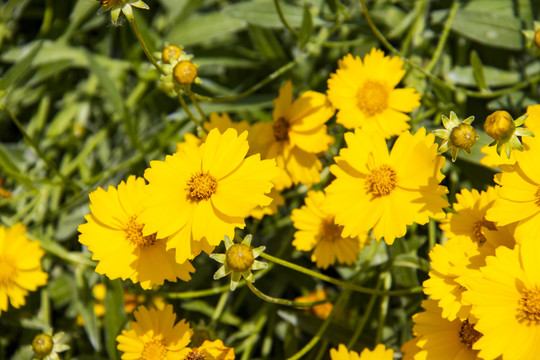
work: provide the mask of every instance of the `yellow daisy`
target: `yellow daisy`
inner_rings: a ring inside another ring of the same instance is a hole
[[[129,323],[130,330],[123,330],[121,335],[117,336],[118,350],[123,352],[121,359],[126,360],[140,359],[147,360],[172,360],[183,359],[191,352],[188,347],[193,331],[187,323],[183,320],[175,324],[176,315],[173,311],[172,305],[166,305],[163,310],[159,310],[152,308],[148,309],[141,305],[134,313],[135,320]]]
[[[482,338],[482,334],[477,330],[478,326],[473,324],[467,320],[462,321],[458,319],[451,321],[442,317],[440,309],[434,300],[424,300],[421,305],[426,311],[414,315],[413,320],[415,324],[413,328],[413,333],[417,336],[416,346],[421,349],[414,357],[414,359],[431,360],[474,360],[478,359],[478,351],[475,350],[478,343]]]
[[[330,349],[330,354],[331,360],[393,360],[393,349],[388,349],[382,344],[378,344],[372,351],[366,348],[358,356],[358,353],[354,351],[348,351],[346,347],[342,344],[338,345],[338,350],[334,349]]]
[[[529,236],[540,237],[540,137],[535,137],[527,140],[525,150],[521,152],[515,152],[516,162],[514,165],[502,166],[503,172],[495,175],[495,182],[500,185],[499,196],[491,208],[487,210],[486,219],[495,222],[497,226],[501,226],[516,223],[515,237],[518,242],[524,237]]]
[[[280,191],[278,191],[274,186],[268,195],[273,200],[270,204],[266,206],[259,206],[251,211],[250,215],[254,218],[260,220],[266,215],[272,215],[278,213],[278,207],[285,204],[285,200]]]
[[[390,153],[382,135],[368,133],[358,129],[353,133],[345,133],[345,139],[348,146],[340,151],[340,156],[336,158],[336,165],[332,165],[330,170],[337,177],[326,189],[327,196],[324,209],[335,216],[335,222],[344,227],[342,237],[357,236],[373,227],[373,234],[376,239],[384,238],[387,244],[392,244],[395,238],[405,235],[408,226],[414,223],[423,224],[429,222],[429,217],[441,218],[445,215],[441,208],[448,206],[447,201],[441,196],[448,192],[445,186],[438,185],[445,176],[440,172],[445,160],[437,154],[437,146],[434,142],[433,134],[426,134],[425,128],[421,128],[413,136],[408,132],[401,134],[395,142]]]
[[[469,272],[480,267],[471,263],[473,258],[481,257],[477,245],[470,238],[454,238],[447,241],[444,246],[437,243],[429,255],[431,259],[430,265],[432,269],[428,272],[429,279],[423,282],[424,294],[430,295],[431,299],[436,300],[439,306],[442,310],[441,316],[450,320],[458,318],[462,320],[467,319],[470,309],[470,305],[466,304],[462,301],[462,295],[465,289],[460,281],[460,277],[465,276],[469,276]]]
[[[41,260],[44,254],[38,241],[31,241],[25,233],[26,229],[23,224],[18,223],[10,227],[0,226],[0,316],[3,311],[8,311],[8,300],[14,308],[19,308],[26,304],[26,297],[30,291],[36,291],[38,287],[46,284],[48,276],[42,269]]]
[[[350,129],[360,127],[369,132],[377,132],[386,138],[400,134],[410,128],[409,123],[410,117],[404,113],[410,112],[420,105],[420,95],[412,88],[399,89],[395,88],[405,74],[403,67],[403,61],[396,57],[385,57],[382,50],[373,48],[370,53],[365,56],[363,61],[358,57],[353,57],[350,53],[339,61],[336,73],[331,74],[328,83],[328,96],[331,102],[339,111],[337,115],[337,122]]]
[[[484,335],[473,345],[473,349],[480,350],[479,356],[484,359],[493,359],[501,355],[505,359],[533,360],[538,358],[540,351],[540,244],[536,235],[525,239],[513,249],[502,247],[496,248],[496,256],[488,257],[486,266],[479,269],[482,276],[472,277],[467,282],[468,291],[464,293],[463,298],[473,305],[471,312],[478,320],[475,328]]]
[[[335,224],[334,217],[323,210],[322,205],[325,199],[324,193],[320,191],[309,191],[305,201],[306,205],[292,211],[291,219],[295,228],[298,230],[294,236],[293,245],[300,251],[314,251],[310,259],[319,267],[325,269],[337,262],[350,265],[356,262],[359,252],[366,244],[369,239],[366,233],[362,233],[357,236],[351,237],[342,237],[343,226]]]
[[[325,95],[314,91],[308,91],[302,94],[294,102],[292,96],[293,91],[291,81],[288,81],[281,87],[278,98],[274,100],[273,120],[269,122],[260,122],[253,125],[250,134],[249,140],[252,153],[260,153],[263,159],[275,158],[277,164],[281,171],[278,177],[274,181],[278,190],[284,189],[296,184],[301,183],[307,186],[320,181],[320,173],[322,166],[318,158],[318,154],[327,150],[329,146],[333,141],[332,137],[327,134],[326,121],[332,117],[334,110]]]
[[[145,196],[146,183],[143,178],[137,178],[131,175],[126,182],[121,182],[117,189],[111,186],[105,191],[101,187],[89,195],[91,203],[91,214],[84,217],[88,222],[79,226],[79,242],[87,246],[93,254],[93,259],[99,261],[95,272],[106,275],[111,279],[121,278],[125,280],[129,278],[135,283],[140,283],[142,288],[149,289],[154,285],[162,285],[164,280],[175,281],[179,278],[185,281],[191,280],[190,272],[194,272],[194,268],[188,261],[176,262],[174,250],[166,249],[167,237],[157,236],[155,232],[144,235],[145,223],[140,218],[140,214],[144,209],[142,200]]]
[[[511,248],[515,243],[512,231],[508,226],[501,226],[497,227],[494,223],[486,219],[486,213],[494,204],[498,196],[499,188],[490,186],[486,191],[479,192],[475,189],[471,190],[463,189],[456,196],[457,202],[452,205],[455,213],[447,213],[447,219],[442,221],[440,227],[448,238],[466,237],[472,240],[481,249],[492,248],[488,251],[490,255],[494,254],[494,248],[503,245]]]
[[[145,171],[145,178],[149,181],[145,208],[141,215],[141,221],[145,224],[144,235],[156,233],[159,238],[168,237],[167,249],[176,248],[176,261],[182,263],[204,251],[209,253],[227,236],[234,239],[234,230],[245,226],[244,220],[255,207],[268,205],[272,199],[266,195],[272,188],[271,180],[276,177],[278,170],[273,159],[261,161],[258,154],[245,158],[248,149],[247,132],[238,135],[235,129],[229,129],[222,134],[216,129],[212,129],[204,143],[198,147],[190,146],[181,151],[166,157],[165,161],[152,161],[149,168]]]
[[[218,339],[214,341],[205,340],[201,346],[191,349],[191,351],[183,360],[194,360],[198,359],[205,360],[235,360],[234,348],[224,346],[223,341]]]

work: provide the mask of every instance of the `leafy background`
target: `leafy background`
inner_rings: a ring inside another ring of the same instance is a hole
[[[0,320],[0,359],[30,359],[28,345],[36,334],[50,327],[69,335],[71,348],[63,357],[67,359],[119,359],[115,338],[130,317],[123,311],[123,292],[143,293],[140,287],[98,276],[89,253],[77,242],[77,228],[88,212],[88,193],[99,187],[115,186],[132,173],[141,176],[150,162],[173,152],[184,133],[197,131],[175,99],[169,97],[157,87],[159,76],[146,59],[128,22],[113,27],[108,14],[95,16],[100,3],[89,0],[9,0],[0,5],[0,174],[13,197],[0,199],[0,224],[9,226],[19,221],[25,224],[31,237],[40,241],[47,253],[43,266],[50,275],[49,284],[30,296],[26,307],[2,313]],[[292,79],[297,93],[310,89],[325,92],[328,75],[336,69],[338,59],[349,53],[362,56],[377,46],[392,54],[373,33],[358,1],[320,0],[280,1],[281,9],[293,32],[283,24],[272,0],[227,1],[223,0],[148,0],[149,11],[134,10],[142,35],[153,52],[168,44],[183,45],[188,53],[194,54],[202,83],[193,87],[198,93],[214,97],[231,96],[251,88],[277,70],[281,73],[249,96],[231,103],[201,103],[204,113],[228,111],[235,120],[264,121],[271,119],[272,102],[285,79]],[[533,50],[528,49],[521,30],[533,29],[533,21],[540,15],[540,2],[521,0],[419,1],[376,0],[367,2],[374,23],[405,60],[408,72],[403,85],[415,87],[422,95],[422,106],[412,113],[412,128],[424,126],[430,130],[440,127],[441,115],[454,111],[460,118],[475,115],[474,125],[482,138],[471,154],[445,167],[451,202],[462,187],[482,189],[492,183],[493,171],[479,165],[479,148],[489,142],[482,130],[484,117],[501,108],[518,118],[528,105],[538,103],[539,64]],[[321,326],[322,320],[298,310],[260,302],[245,286],[230,294],[226,281],[211,280],[219,265],[203,254],[194,263],[197,270],[191,282],[168,284],[152,294],[168,296],[181,318],[187,318],[195,329],[223,339],[226,345],[235,347],[238,359],[286,359],[304,346]],[[388,298],[349,292],[321,340],[305,359],[327,358],[328,349],[349,341],[359,326],[365,326],[354,348],[358,350],[382,341],[396,349],[411,336],[411,315],[418,311],[422,294]],[[411,227],[406,239],[400,239],[391,247],[373,244],[364,250],[355,266],[331,268],[323,273],[367,286],[397,289],[420,286],[429,268],[427,253],[440,234],[435,222],[425,227]],[[311,268],[309,255],[299,253],[291,245],[294,230],[289,219],[290,211],[302,205],[306,188],[297,187],[285,193],[287,202],[278,214],[260,221],[249,221],[245,233],[254,233],[254,245],[267,245],[267,252]],[[256,285],[269,295],[292,299],[322,283],[275,265],[259,277]],[[95,317],[92,286],[99,281],[107,284],[106,315],[102,320]],[[332,120],[328,127],[337,140],[322,162],[328,166],[341,147],[344,129]],[[215,287],[215,296],[196,296],[189,292]],[[439,41],[446,28],[449,34],[434,62]],[[332,298],[343,290],[326,285]],[[329,181],[326,166],[320,188]],[[77,314],[84,318],[84,326],[76,325]],[[366,314],[369,305],[377,309]]]

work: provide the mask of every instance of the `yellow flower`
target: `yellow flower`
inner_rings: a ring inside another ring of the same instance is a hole
[[[106,191],[100,188],[90,194],[91,214],[86,216],[87,223],[79,226],[79,242],[87,246],[93,254],[93,259],[99,261],[95,272],[106,275],[111,279],[121,278],[125,281],[128,277],[135,283],[140,282],[142,288],[149,289],[154,285],[162,285],[165,280],[174,281],[178,278],[185,281],[190,280],[190,272],[194,272],[192,265],[187,261],[175,262],[175,251],[166,249],[167,237],[156,236],[155,232],[145,235],[143,233],[146,227],[145,222],[141,220],[140,215],[144,208],[142,202],[145,195],[146,186],[144,179],[130,176],[126,182],[121,182],[117,189],[111,186]]]
[[[281,190],[296,184],[301,183],[307,186],[320,181],[320,172],[322,167],[317,154],[326,151],[334,139],[327,134],[326,122],[335,112],[324,94],[312,91],[305,92],[293,102],[292,97],[292,84],[290,80],[281,87],[278,98],[274,100],[273,122],[260,122],[253,125],[250,134],[249,141],[252,148],[252,153],[260,153],[263,159],[275,158],[277,165],[281,170],[278,178],[274,180],[277,189]]]
[[[272,199],[266,195],[272,188],[271,180],[277,175],[278,171],[274,160],[261,160],[258,154],[245,158],[248,149],[247,132],[238,135],[235,129],[229,129],[222,134],[216,129],[212,129],[204,143],[198,147],[188,146],[182,151],[166,157],[165,161],[152,161],[149,168],[145,171],[145,178],[149,181],[145,209],[141,215],[141,220],[145,225],[143,232],[145,236],[156,233],[159,238],[168,237],[167,249],[176,248],[176,261],[181,263],[196,256],[202,251],[209,253],[219,244],[226,235],[233,239],[235,227],[242,228],[246,225],[244,220],[255,207],[268,205]]]
[[[183,320],[175,324],[176,315],[173,311],[172,305],[166,305],[163,310],[151,309],[141,306],[134,312],[135,320],[129,323],[130,330],[123,330],[121,335],[117,336],[118,350],[123,352],[121,358],[124,360],[136,359],[169,360],[182,359],[189,354],[190,350],[188,347],[193,331],[187,323]]]
[[[214,341],[205,340],[203,344],[196,348],[191,349],[191,352],[183,359],[186,360],[196,359],[213,360],[235,360],[234,348],[224,346],[223,341],[219,339]]]
[[[478,326],[473,324],[467,320],[462,321],[458,319],[451,321],[442,317],[440,309],[434,300],[424,300],[421,305],[426,311],[414,315],[413,320],[415,324],[413,328],[413,332],[417,337],[416,346],[421,349],[414,357],[414,359],[431,360],[474,360],[478,359],[478,351],[475,350],[479,340],[482,340],[482,335],[478,330]],[[413,349],[409,345],[408,349]],[[496,316],[493,320],[497,321]]]
[[[331,102],[339,111],[337,115],[337,122],[350,129],[360,127],[369,132],[377,132],[386,138],[400,134],[410,128],[408,122],[411,118],[404,112],[410,112],[420,105],[420,95],[413,88],[399,89],[395,88],[405,74],[403,67],[403,61],[396,57],[391,58],[384,55],[383,51],[373,48],[370,53],[365,56],[363,61],[358,57],[348,54],[338,62],[338,68],[335,73],[330,75],[328,82],[328,96]]]
[[[294,226],[297,230],[294,236],[293,245],[300,251],[314,251],[310,259],[319,267],[325,269],[332,265],[337,261],[350,266],[356,262],[359,252],[366,244],[369,240],[367,233],[361,233],[360,235],[352,237],[342,237],[343,226],[335,224],[334,217],[323,210],[322,205],[325,199],[324,193],[319,191],[309,191],[305,200],[306,204],[299,209],[293,209],[291,217]]]
[[[446,129],[438,129],[433,131],[434,135],[443,139],[444,139],[439,148],[438,152],[443,153],[449,149],[451,149],[452,160],[453,162],[457,159],[458,151],[462,150],[469,154],[473,145],[479,137],[476,133],[475,129],[470,125],[474,120],[474,116],[471,116],[461,121],[452,110],[449,118],[442,114],[442,122],[445,128]]]
[[[143,9],[149,9],[148,5],[141,0],[96,0],[100,2],[101,6],[97,13],[99,15],[110,10],[111,10],[111,20],[114,25],[118,25],[118,20],[121,10],[127,18],[131,21],[133,19],[132,6]]]
[[[463,299],[473,305],[471,312],[478,320],[475,328],[484,335],[473,345],[473,349],[480,350],[478,355],[483,359],[494,359],[502,355],[502,359],[511,359],[530,360],[537,359],[540,351],[540,267],[540,243],[535,235],[525,239],[513,249],[502,247],[496,248],[496,256],[488,258],[486,266],[480,269],[481,276],[471,277],[466,284],[468,291],[463,294]]]
[[[356,236],[373,228],[373,234],[376,239],[384,238],[387,244],[392,244],[395,238],[405,235],[407,230],[406,226],[414,223],[423,224],[429,222],[429,217],[440,218],[444,216],[443,207],[448,206],[447,201],[441,196],[448,192],[446,187],[439,185],[444,176],[440,171],[444,163],[444,158],[437,154],[437,146],[434,142],[434,134],[426,134],[425,128],[421,128],[414,136],[407,132],[401,134],[395,142],[390,153],[382,135],[367,133],[358,129],[353,133],[345,133],[345,139],[348,146],[340,151],[340,156],[335,158],[336,162],[329,170],[337,177],[326,189],[327,197],[325,203],[325,211],[335,215],[335,222],[344,227],[342,237]]]
[[[362,351],[360,355],[354,351],[348,351],[346,347],[342,344],[338,345],[338,350],[334,349],[330,349],[330,356],[331,360],[393,360],[393,349],[386,349],[385,345],[379,344],[371,351],[367,348]]]
[[[308,308],[309,312],[322,319],[326,319],[330,314],[333,308],[333,304],[329,301],[327,302],[321,303],[317,305],[314,305]],[[312,292],[304,296],[297,297],[294,301],[300,303],[306,303],[320,301],[328,299],[326,291],[320,288],[319,290]]]
[[[25,233],[26,229],[23,224],[19,223],[9,227],[0,226],[0,316],[3,311],[8,311],[8,299],[13,307],[18,308],[26,304],[25,298],[30,291],[35,291],[38,287],[46,284],[48,276],[42,269],[41,260],[44,254],[38,241],[31,241]]]
[[[498,227],[514,223],[516,223],[515,237],[518,242],[523,238],[527,236],[533,236],[540,237],[540,172],[538,171],[540,164],[540,141],[538,137],[527,139],[525,151],[515,153],[516,161],[515,165],[508,165],[502,167],[503,172],[495,175],[495,182],[500,185],[499,196],[492,207],[486,211],[486,219],[495,222]]]

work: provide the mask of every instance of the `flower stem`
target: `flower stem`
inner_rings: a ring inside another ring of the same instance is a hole
[[[456,14],[459,7],[459,1],[454,0],[451,6],[449,14],[444,26],[444,28],[434,53],[433,57],[425,69],[427,72],[431,72],[438,61],[441,55],[445,45],[454,19]]]
[[[360,321],[356,327],[354,332],[347,345],[347,349],[352,349],[356,343],[362,332],[369,318],[372,313],[377,297],[376,295],[372,295],[370,299],[363,315]],[[379,289],[382,281],[381,277],[379,277],[377,282],[376,289]]]
[[[366,0],[360,0],[360,1],[364,15],[369,26],[373,32],[374,34],[383,45],[393,53],[397,55],[401,56],[401,54],[384,36],[379,30],[373,22],[366,3]]]
[[[193,94],[196,99],[200,101],[215,103],[219,103],[232,102],[240,100],[248,96],[280,76],[292,68],[298,63],[304,60],[310,53],[304,53],[295,59],[289,62],[270,74],[262,80],[247,90],[239,94],[230,97],[216,98],[209,97],[194,93]]]
[[[189,109],[181,93],[179,93],[178,96],[179,101],[182,107],[190,119],[194,122],[196,126],[202,129],[203,128],[201,123],[193,114]]]
[[[140,33],[138,26],[134,17],[130,17],[129,20],[132,26],[134,32],[141,46],[143,51],[148,59],[159,72],[164,75],[168,75],[166,73],[156,61],[150,52]]]
[[[273,256],[263,252],[260,256],[268,260],[280,265],[305,274],[312,277],[316,278],[353,291],[372,295],[391,296],[399,296],[422,292],[423,288],[420,286],[408,289],[396,290],[381,290],[368,288],[348,283],[319,273],[287,261]]]
[[[201,108],[196,98],[190,88],[186,92],[191,101],[197,110],[201,118],[203,123],[207,121],[207,118],[204,112]],[[202,130],[205,132],[207,132],[207,130],[203,127],[201,125]]]
[[[310,307],[324,303],[330,302],[330,300],[326,299],[309,302],[298,302],[286,299],[276,298],[270,296],[263,293],[254,286],[252,282],[246,281],[247,285],[252,292],[258,297],[263,300],[269,303],[287,306],[296,307]]]
[[[345,301],[349,298],[349,291],[344,291],[339,296],[335,306],[333,307],[331,312],[317,331],[317,332],[312,338],[302,349],[292,356],[286,360],[295,360],[299,359],[309,351],[319,342],[323,335],[326,330],[330,324],[337,309],[341,307]]]
[[[295,36],[298,36],[298,32],[292,27],[286,19],[283,13],[279,0],[274,0],[275,7],[279,17],[284,26]]]

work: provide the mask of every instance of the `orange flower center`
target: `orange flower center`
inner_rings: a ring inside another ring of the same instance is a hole
[[[188,196],[191,201],[200,202],[201,200],[205,200],[209,199],[212,195],[216,193],[218,183],[217,179],[208,173],[199,172],[199,173],[193,175],[187,183]]]
[[[150,246],[155,244],[157,234],[155,233],[147,236],[143,236],[142,228],[143,229],[145,224],[141,224],[136,221],[136,216],[131,216],[124,230],[126,234],[126,240],[127,240],[134,245],[140,247],[145,247]]]
[[[289,140],[289,134],[290,124],[285,118],[281,117],[274,122],[273,127],[273,131],[276,141],[284,141]]]
[[[357,106],[363,113],[370,117],[382,112],[388,108],[389,94],[389,88],[383,83],[378,81],[368,80],[360,87],[357,93]]]
[[[144,348],[141,354],[141,360],[160,360],[165,359],[168,351],[165,346],[163,340],[154,338],[148,342],[144,343]]]
[[[367,175],[366,179],[366,183],[367,191],[376,197],[386,196],[396,187],[397,183],[397,175],[394,169],[390,165],[384,164],[379,167],[375,169],[371,170],[370,174]]]
[[[527,289],[523,290],[521,294],[521,298],[519,301],[519,308],[517,316],[518,320],[536,324],[540,323],[540,289],[537,287],[531,290]]]
[[[343,226],[335,224],[333,215],[324,219],[321,223],[320,228],[321,238],[322,240],[335,242],[337,240],[341,239],[341,235],[343,230]]]
[[[185,359],[188,360],[204,360],[206,359],[205,355],[198,350],[198,349],[195,348],[191,350],[191,351],[187,356]]]
[[[11,258],[4,256],[0,257],[0,288],[4,288],[10,285],[13,281],[17,274],[17,269]]]
[[[462,322],[460,329],[459,334],[461,341],[468,349],[472,349],[473,344],[483,335],[481,333],[474,329],[474,325],[470,324],[468,320],[466,320]]]
[[[479,244],[477,245],[482,246],[486,241],[486,239],[482,232],[482,228],[484,227],[490,230],[496,230],[495,224],[494,223],[483,218],[483,219],[474,222],[473,226],[473,230],[474,240]]]

